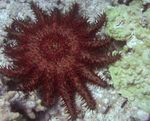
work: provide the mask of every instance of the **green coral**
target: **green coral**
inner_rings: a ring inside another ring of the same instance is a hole
[[[109,70],[111,75],[114,87],[118,90],[118,92],[122,94],[122,96],[126,97],[132,104],[148,112],[150,112],[150,47],[149,49],[145,43],[137,45],[134,49],[135,53],[129,53],[125,55],[122,59],[114,64],[115,65],[110,66]]]
[[[150,10],[149,8],[146,12],[142,13],[142,1],[140,0],[135,0],[129,5],[131,6],[121,5],[109,8],[110,9],[106,10],[106,13],[108,17],[108,21],[105,30],[105,32],[110,36],[117,40],[127,40],[133,35],[134,35],[139,39],[143,39],[147,40],[150,39],[150,34],[147,33],[150,33]],[[143,19],[144,17],[144,21]]]
[[[123,55],[123,56],[120,61],[116,62],[115,64],[110,66],[109,69],[114,87],[120,94],[128,99],[130,103],[150,113],[150,7],[146,12],[142,12],[142,5],[143,1],[141,0],[135,0],[128,6],[124,5],[120,5],[113,7],[109,8],[106,12],[108,19],[107,24],[105,29],[105,33],[115,39],[118,40],[122,41],[127,40],[127,45],[124,46],[122,51]],[[129,48],[133,48],[131,52],[128,52]]]

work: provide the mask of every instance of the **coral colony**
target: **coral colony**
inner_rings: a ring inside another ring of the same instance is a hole
[[[4,30],[8,33],[7,36],[7,40],[16,40],[16,44],[13,46],[7,43],[5,47],[4,53],[13,60],[13,66],[7,68],[5,67],[0,69],[0,72],[12,79],[8,86],[8,87],[17,86],[13,89],[20,90],[27,93],[34,90],[38,89],[41,95],[43,102],[46,106],[51,106],[57,103],[59,98],[61,97],[65,105],[66,109],[69,114],[69,119],[74,120],[77,118],[77,113],[75,101],[75,94],[78,93],[83,99],[87,105],[86,106],[92,110],[96,108],[96,103],[85,83],[89,83],[97,85],[103,87],[107,87],[107,83],[102,79],[95,74],[94,71],[96,67],[104,67],[114,62],[120,58],[120,55],[114,56],[108,55],[108,50],[112,39],[107,36],[100,40],[96,35],[99,29],[102,27],[106,20],[106,15],[104,14],[100,16],[95,25],[91,25],[88,23],[86,18],[82,17],[79,13],[79,4],[76,3],[72,5],[69,12],[63,15],[56,7],[51,13],[51,15],[46,14],[42,9],[38,7],[35,3],[31,3],[31,7],[35,15],[37,20],[36,22],[21,20],[14,20],[12,24]]]

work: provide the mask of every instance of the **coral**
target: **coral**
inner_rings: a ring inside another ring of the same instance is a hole
[[[104,12],[106,8],[110,6],[110,4],[111,4],[109,0],[103,1],[105,0],[87,0],[89,1],[85,0],[78,0],[78,4],[79,3],[81,7],[80,11],[84,17],[85,16],[88,17],[88,22],[91,23],[95,23],[95,20],[96,22],[99,14]],[[76,1],[77,0],[61,0],[61,4],[62,3],[64,7],[63,8],[63,12],[68,11],[69,11],[69,7],[72,3]]]
[[[129,100],[129,103],[133,104],[133,105],[138,107],[145,111],[150,112],[150,107],[149,109],[148,105],[150,101],[150,89],[149,91],[150,85],[149,75],[150,71],[150,56],[149,58],[150,51],[149,46],[150,48],[150,35],[149,37],[150,29],[150,25],[149,21],[150,17],[150,11],[148,8],[146,12],[142,12],[142,0],[137,0],[139,1],[135,1],[131,2],[129,6],[121,5],[120,5],[113,7],[106,11],[106,13],[108,17],[108,22],[105,31],[108,35],[116,39],[117,40],[125,40],[127,44],[122,51],[123,55],[122,59],[118,62],[117,62],[112,66],[108,67],[112,78],[112,82],[115,89],[121,94]]]
[[[149,40],[150,38],[150,37],[148,33],[150,33],[150,25],[149,21],[150,17],[150,10],[149,8],[146,12],[142,12],[141,10],[143,7],[142,2],[141,0],[137,0],[130,3],[130,6],[122,5],[117,6],[113,7],[109,8],[111,9],[106,10],[106,13],[108,17],[107,27],[106,25],[105,31],[108,35],[116,39],[117,40],[126,40],[130,39],[133,35],[137,37],[139,39],[144,40],[142,39]]]
[[[37,111],[33,108],[31,108],[31,109],[24,105],[22,101],[20,100],[15,100],[10,103],[11,111],[14,112],[19,112],[22,116],[24,118],[20,119],[18,117],[18,120],[22,120],[25,119],[27,121],[48,121],[48,120],[50,116],[48,115],[48,111],[47,110],[43,111]]]
[[[133,52],[131,52],[122,57],[121,61],[116,62],[113,66],[110,66],[109,71],[110,71],[113,83],[114,86],[117,91],[118,89],[118,92],[128,99],[129,103],[130,103],[135,106],[138,107],[147,112],[150,113],[150,107],[148,106],[150,101],[150,74],[150,50],[149,45],[146,44],[148,43],[144,43],[141,41],[140,43],[135,46]]]
[[[7,37],[8,40],[13,40],[7,42],[4,52],[6,56],[12,59],[13,66],[6,67],[0,69],[1,73],[11,78],[11,80],[8,84],[8,87],[13,90],[20,90],[28,93],[29,92],[38,89],[42,97],[44,104],[48,106],[52,106],[58,102],[58,98],[61,97],[66,107],[67,111],[70,115],[72,120],[77,118],[77,113],[75,103],[75,94],[79,93],[85,101],[87,105],[90,109],[96,109],[96,103],[89,90],[86,85],[86,83],[90,83],[98,85],[102,87],[106,87],[107,83],[93,72],[98,67],[104,67],[120,58],[120,56],[113,56],[110,54],[108,55],[109,46],[111,42],[111,38],[107,37],[107,36],[99,40],[96,34],[101,27],[102,27],[106,20],[105,14],[101,15],[99,19],[95,25],[90,25],[87,21],[87,19],[82,17],[79,13],[79,4],[75,3],[72,7],[69,12],[65,14],[61,14],[60,10],[56,8],[51,12],[51,15],[46,14],[45,12],[33,3],[31,3],[31,7],[36,16],[37,20],[38,21],[34,22],[27,20],[18,20],[14,19],[13,23],[8,27],[6,27],[5,31],[8,32]]]

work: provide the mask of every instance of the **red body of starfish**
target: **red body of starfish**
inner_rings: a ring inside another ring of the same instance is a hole
[[[86,85],[88,83],[95,84],[102,87],[106,87],[107,83],[104,81],[93,72],[96,67],[103,67],[117,60],[118,56],[113,57],[107,54],[107,51],[111,42],[109,37],[105,37],[105,39],[99,40],[96,36],[96,34],[103,25],[106,20],[105,14],[101,15],[99,19],[95,25],[90,25],[84,17],[79,14],[79,6],[77,3],[73,5],[69,12],[63,15],[59,10],[55,8],[49,16],[33,3],[32,2],[31,7],[36,16],[37,20],[36,22],[27,21],[21,20],[14,20],[10,27],[7,27],[6,30],[8,33],[7,38],[10,40],[15,39],[17,44],[13,48],[10,44],[6,44],[4,53],[13,60],[13,68],[1,68],[1,72],[14,80],[10,81],[14,84],[17,90],[21,90],[25,92],[29,92],[38,89],[42,96],[42,99],[44,103],[50,106],[58,102],[57,101],[58,97],[61,97],[63,100],[67,110],[70,115],[72,120],[76,119],[77,115],[75,101],[75,94],[78,93],[85,101],[87,105],[90,109],[96,109],[96,103]]]

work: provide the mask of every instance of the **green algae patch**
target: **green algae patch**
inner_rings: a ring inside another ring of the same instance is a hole
[[[130,6],[123,5],[119,5],[114,7],[112,7],[106,10],[106,14],[108,19],[107,24],[105,30],[106,33],[113,38],[120,41],[124,41],[129,39],[130,38],[134,35],[135,36],[139,39],[143,40],[143,39],[147,40],[150,39],[150,34],[147,33],[150,33],[150,10],[149,8],[146,12],[142,12],[142,1],[140,0],[136,0],[131,3]]]
[[[109,70],[112,78],[112,82],[114,86],[115,89],[121,94],[129,100],[129,102],[145,111],[150,113],[150,48],[148,48],[144,43],[136,46],[134,51],[136,51],[133,53],[129,53],[124,56],[121,60],[117,62],[113,65],[109,67]]]

